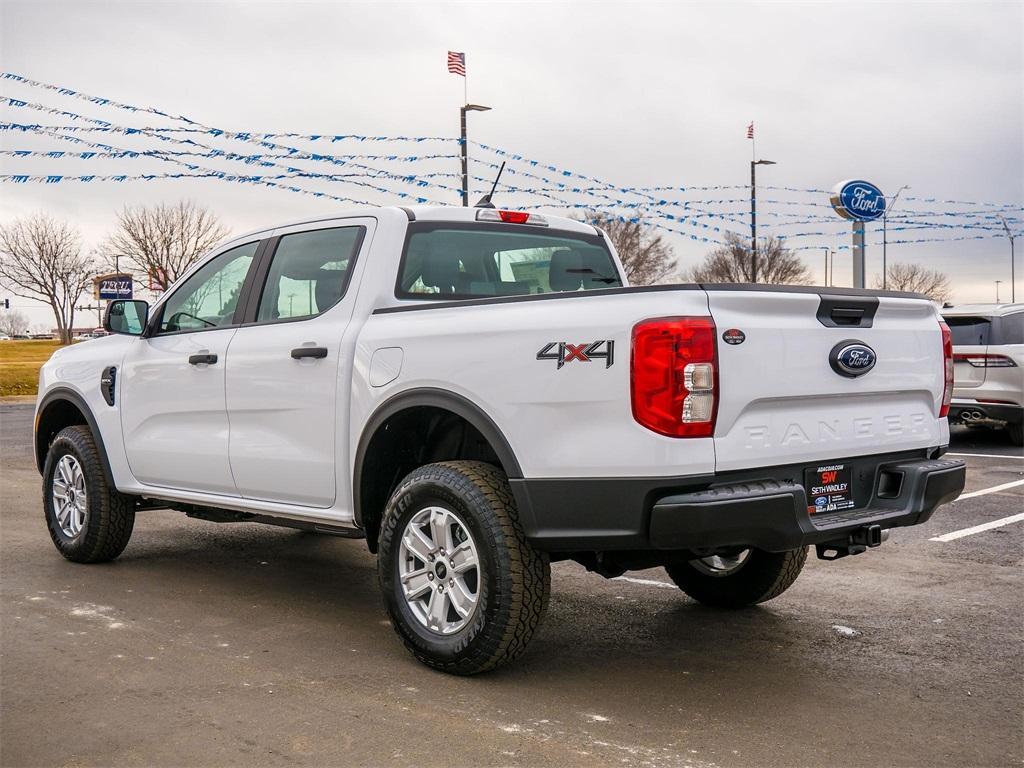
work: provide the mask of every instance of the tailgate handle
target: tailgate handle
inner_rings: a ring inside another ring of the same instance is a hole
[[[864,316],[864,308],[847,308],[837,307],[832,309],[830,316],[834,323],[838,326],[860,326],[862,320]]]
[[[824,327],[863,328],[871,328],[879,305],[879,297],[868,295],[830,294],[819,294],[819,304],[816,314],[817,319]]]

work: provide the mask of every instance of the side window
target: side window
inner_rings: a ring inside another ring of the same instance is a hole
[[[1024,344],[1024,312],[1006,315],[1001,317],[997,332],[994,334],[989,343],[995,345],[1019,345]]]
[[[251,265],[259,243],[253,242],[224,252],[211,260],[179,286],[163,305],[158,333],[201,330],[231,325],[243,283]]]
[[[364,231],[364,227],[351,226],[284,235],[280,238],[273,257],[259,304],[257,322],[272,322],[280,320],[312,317],[322,313],[338,302],[343,296],[348,282],[349,272],[359,247]]]

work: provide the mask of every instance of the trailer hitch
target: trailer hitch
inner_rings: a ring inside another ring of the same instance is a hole
[[[815,545],[817,557],[823,560],[831,561],[840,559],[844,557],[863,553],[869,548],[879,547],[888,537],[889,532],[877,524],[860,527],[851,532],[845,540],[831,541]]]

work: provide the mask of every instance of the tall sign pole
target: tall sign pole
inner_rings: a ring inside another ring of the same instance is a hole
[[[838,183],[829,198],[834,209],[841,217],[852,221],[853,287],[865,288],[866,236],[867,222],[876,220],[884,216],[886,208],[886,200],[880,189],[871,183],[861,180],[850,180]]]
[[[852,224],[852,260],[853,282],[854,287],[859,288],[865,288],[865,237],[866,223],[862,221],[854,221]]]
[[[750,164],[751,180],[751,193],[750,197],[751,211],[751,283],[757,283],[757,247],[756,224],[756,162],[752,159]]]

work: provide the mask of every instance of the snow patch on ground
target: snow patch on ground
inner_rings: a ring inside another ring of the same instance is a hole
[[[841,625],[832,625],[832,629],[841,636],[850,638],[859,636],[863,633],[851,627]]]
[[[106,623],[108,629],[120,629],[125,627],[124,622],[117,620],[112,614],[115,609],[110,606],[97,605],[89,603],[84,603],[73,606],[70,612],[71,616],[92,621],[101,621]]]

